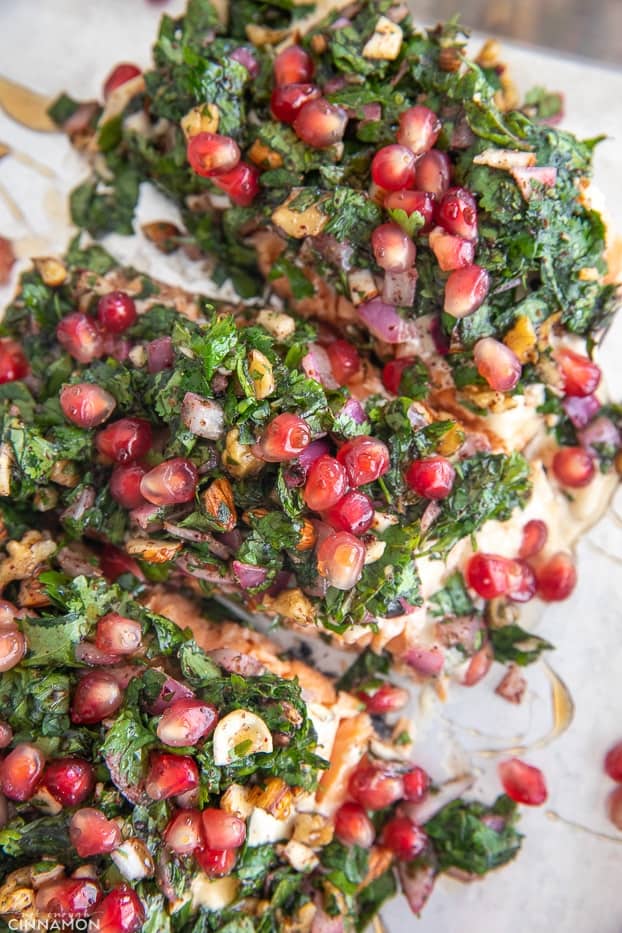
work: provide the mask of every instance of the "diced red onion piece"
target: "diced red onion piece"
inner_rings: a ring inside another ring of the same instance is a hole
[[[224,415],[222,407],[215,400],[206,399],[195,393],[187,392],[183,400],[181,410],[181,419],[183,423],[191,432],[197,436],[213,440],[220,438],[224,431]]]
[[[371,333],[376,337],[388,343],[396,344],[405,341],[408,336],[408,324],[398,313],[395,307],[379,298],[375,298],[358,306],[357,310],[361,318]]]
[[[566,396],[562,401],[562,407],[575,428],[579,429],[583,428],[589,423],[599,410],[602,405],[595,395],[591,394],[584,396]]]
[[[325,349],[317,344],[313,343],[309,345],[307,354],[302,358],[301,365],[306,375],[310,378],[314,379],[324,387],[330,389],[336,389],[339,387],[337,382],[334,377],[329,357]]]
[[[268,575],[268,571],[264,568],[234,560],[231,565],[234,574],[240,585],[245,589],[250,589],[262,585],[265,581]]]
[[[174,357],[174,353],[172,341],[171,337],[161,337],[155,339],[147,344],[147,357],[148,369],[151,374],[155,374],[173,366]]]
[[[388,305],[399,307],[411,307],[414,302],[418,274],[416,268],[412,268],[402,272],[386,271],[384,277],[382,298]]]
[[[620,433],[615,425],[610,419],[605,416],[600,416],[595,419],[585,427],[578,431],[579,443],[591,453],[598,457],[598,449],[593,445],[603,445],[617,449],[620,447],[621,440]]]
[[[437,676],[442,671],[444,664],[444,653],[442,648],[438,644],[430,647],[414,646],[409,647],[403,656],[403,660],[418,673],[424,676]]]

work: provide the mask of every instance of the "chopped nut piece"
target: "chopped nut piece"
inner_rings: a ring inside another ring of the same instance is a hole
[[[12,540],[7,543],[6,548],[8,556],[0,562],[0,591],[11,581],[25,579],[33,575],[38,565],[47,560],[56,550],[56,545],[50,538],[45,538],[39,531],[27,531],[20,541]]]
[[[229,786],[222,796],[220,802],[220,808],[228,812],[236,815],[243,819],[247,819],[250,815],[254,806],[250,799],[250,788],[234,783]]]
[[[263,327],[278,341],[284,341],[291,337],[294,333],[296,328],[296,324],[293,318],[286,313],[269,309],[262,309],[257,316],[257,323]]]
[[[50,473],[50,480],[55,483],[64,487],[73,488],[80,482],[80,473],[74,461],[65,459],[62,459],[55,462]]]
[[[377,846],[373,846],[369,854],[368,868],[366,876],[360,884],[358,890],[361,890],[385,873],[390,867],[393,862],[393,853],[388,849]]]
[[[182,550],[183,546],[182,542],[171,542],[163,540],[151,539],[135,538],[127,540],[126,547],[127,553],[132,556],[136,556],[149,563],[158,564],[165,563],[173,559]]]
[[[517,319],[513,327],[506,334],[502,341],[516,354],[521,364],[537,361],[538,354],[536,349],[537,339],[536,331],[530,319],[525,315],[521,315]]]
[[[217,106],[211,102],[206,104],[192,108],[180,121],[181,128],[186,138],[189,139],[203,132],[216,133],[219,125],[219,111]]]
[[[34,907],[34,892],[31,888],[21,887],[6,891],[6,884],[0,891],[0,915],[16,914],[23,918],[23,913]]]
[[[311,848],[304,844],[292,839],[281,850],[283,855],[295,870],[301,872],[307,872],[311,871],[319,864],[319,860]]]
[[[0,496],[10,496],[11,492],[11,468],[13,460],[13,454],[11,446],[4,441],[0,446]]]
[[[154,875],[155,867],[151,854],[145,843],[140,838],[132,837],[126,840],[111,853],[111,858],[125,879],[132,881],[139,881]]]
[[[280,168],[283,164],[282,156],[277,152],[271,149],[257,138],[248,151],[248,157],[251,162],[264,169],[275,169]]]
[[[318,813],[301,813],[296,818],[292,837],[295,841],[303,843],[312,847],[322,847],[328,845],[332,840],[334,832],[334,828],[332,822],[326,817]]]
[[[253,384],[255,397],[259,400],[265,399],[275,391],[276,385],[271,364],[267,357],[259,350],[254,349],[249,352],[247,360],[248,364],[248,371]]]
[[[379,292],[373,275],[369,270],[355,269],[348,273],[348,284],[350,297],[354,305],[357,306],[377,296]]]
[[[233,491],[229,480],[224,477],[220,477],[213,481],[201,496],[203,507],[206,513],[218,526],[218,530],[225,532],[233,530],[237,523],[238,518],[233,495]]]
[[[438,453],[444,456],[450,456],[456,452],[464,442],[465,436],[464,431],[455,423],[443,436],[438,443],[437,448]]]
[[[272,222],[288,236],[298,239],[319,235],[328,222],[328,215],[322,212],[318,202],[311,205],[304,210],[298,211],[290,208],[289,204],[297,198],[301,189],[296,188],[286,200],[272,213]]]
[[[45,588],[38,577],[35,576],[21,581],[18,597],[18,603],[21,608],[37,608],[50,605],[51,601]]]
[[[304,551],[309,550],[314,547],[317,538],[317,534],[314,525],[308,520],[304,518],[299,540],[296,546],[296,551]]]
[[[288,30],[284,29],[272,29],[251,23],[245,26],[246,36],[252,44],[258,47],[277,44],[288,35]]]
[[[34,258],[34,264],[45,285],[49,287],[57,287],[61,285],[66,281],[68,273],[66,267],[60,260],[50,257]]]
[[[59,494],[57,490],[52,487],[41,487],[35,491],[33,498],[33,507],[38,511],[45,512],[55,508],[58,502]]]
[[[501,47],[499,41],[491,38],[485,41],[475,60],[482,68],[494,68],[501,60]]]
[[[31,883],[36,891],[42,886],[52,881],[57,880],[63,877],[65,872],[65,867],[61,864],[43,861],[38,863],[31,868]]]
[[[527,687],[527,681],[517,665],[513,664],[509,664],[505,674],[495,689],[495,693],[509,702],[517,705],[521,703]]]
[[[279,615],[292,622],[302,625],[310,625],[315,623],[315,610],[313,605],[306,595],[298,588],[284,590],[275,597],[263,596],[262,605],[267,611]]]
[[[380,16],[376,24],[374,32],[363,48],[362,53],[363,57],[367,59],[393,61],[399,56],[403,39],[402,28],[385,16]]]
[[[251,475],[255,475],[261,471],[265,462],[254,456],[249,445],[239,443],[239,428],[233,428],[227,433],[225,448],[222,457],[223,467],[234,477],[240,479]]]
[[[154,221],[141,226],[141,230],[145,237],[160,251],[165,254],[170,254],[176,251],[179,247],[179,238],[183,235],[181,230],[173,223],[162,221]]]
[[[265,786],[258,785],[250,789],[249,798],[253,805],[259,807],[278,819],[286,819],[290,814],[293,801],[293,794],[291,789],[281,778],[273,777],[267,779]]]

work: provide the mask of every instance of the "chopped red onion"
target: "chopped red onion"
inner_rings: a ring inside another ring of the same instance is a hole
[[[130,511],[130,515],[131,521],[138,525],[143,530],[156,531],[162,528],[162,522],[158,517],[160,508],[149,503],[138,507]]]
[[[575,428],[579,429],[584,427],[589,423],[602,406],[594,394],[583,396],[569,396],[563,399],[562,406],[565,412]]]
[[[605,416],[599,416],[584,428],[578,431],[579,440],[582,446],[595,456],[598,456],[598,451],[594,445],[604,445],[619,449],[621,440],[620,433],[615,425],[610,419]]]
[[[80,521],[86,512],[94,505],[96,496],[94,488],[86,485],[77,497],[61,514],[61,521],[70,520]]]
[[[173,702],[180,699],[193,698],[196,694],[186,685],[178,681],[171,677],[167,677],[157,697],[148,707],[148,712],[152,715],[158,715],[165,711]]]
[[[439,501],[431,500],[425,509],[421,517],[420,525],[422,533],[425,533],[431,526],[441,512],[441,507]]]
[[[181,408],[181,421],[194,435],[208,439],[215,440],[221,437],[224,432],[224,413],[220,404],[213,400],[206,399],[195,393],[187,392],[184,397]]]
[[[119,661],[119,656],[111,652],[99,649],[95,644],[87,641],[82,641],[75,646],[74,653],[76,660],[87,665],[92,666],[112,665]]]
[[[390,305],[398,307],[411,307],[414,302],[418,274],[416,268],[412,268],[404,271],[386,271],[384,277],[382,299]]]
[[[311,442],[300,454],[295,462],[301,466],[305,474],[313,463],[321,456],[325,454],[329,454],[331,450],[330,444],[326,438],[321,438]]]
[[[398,868],[401,887],[411,910],[415,914],[419,914],[425,905],[433,890],[437,873],[433,866],[424,862],[418,863],[408,863],[400,862]]]
[[[398,313],[395,307],[377,297],[358,306],[357,311],[363,321],[371,333],[376,337],[388,343],[396,344],[404,341],[408,338],[409,332],[408,324]]]
[[[402,657],[404,661],[418,673],[424,676],[437,676],[442,671],[444,663],[444,653],[442,647],[438,645],[429,647],[417,646],[410,646]]]
[[[259,66],[257,61],[251,50],[245,46],[240,46],[232,51],[229,57],[245,67],[251,78],[256,78],[259,72]]]
[[[363,407],[359,401],[353,397],[350,397],[346,402],[341,410],[340,415],[351,418],[356,424],[364,424],[367,420],[367,416]]]
[[[481,634],[483,626],[482,620],[478,615],[458,617],[450,621],[436,623],[436,636],[443,646],[449,647],[460,645],[469,653],[473,653],[481,641]]]
[[[307,354],[303,358],[301,362],[302,367],[306,375],[310,378],[314,379],[324,387],[330,389],[334,389],[338,388],[338,384],[333,374],[332,369],[328,355],[325,349],[317,344],[313,343],[309,345]]]
[[[148,371],[153,374],[172,368],[174,359],[174,353],[172,341],[171,337],[159,337],[147,344],[147,353]]]
[[[265,581],[268,575],[268,571],[264,568],[234,560],[231,565],[235,577],[238,581],[241,587],[245,589],[251,589],[262,585]]]

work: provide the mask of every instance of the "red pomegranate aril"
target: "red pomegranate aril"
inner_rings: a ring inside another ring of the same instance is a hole
[[[439,500],[445,498],[451,493],[455,479],[455,470],[449,460],[441,456],[431,456],[426,458],[413,461],[408,468],[405,478],[409,487],[415,491],[418,495],[428,499]]]
[[[131,510],[144,505],[146,501],[140,490],[140,484],[147,471],[145,466],[135,463],[125,465],[121,464],[114,467],[110,477],[109,486],[111,497],[124,508]]]
[[[472,264],[475,256],[475,246],[473,242],[449,233],[439,226],[434,228],[429,235],[429,244],[435,256],[441,271],[448,272],[463,268]]]
[[[346,471],[343,465],[335,458],[324,454],[312,464],[308,471],[303,495],[307,506],[314,511],[321,512],[336,504],[344,495],[348,487],[348,481]]]
[[[129,885],[122,884],[113,888],[102,900],[93,915],[93,920],[97,922],[94,928],[99,933],[137,933],[144,923],[146,916],[144,907],[138,895]]]
[[[231,137],[209,132],[202,132],[190,137],[187,143],[187,158],[193,171],[202,177],[210,178],[232,171],[240,161],[240,150],[235,140]]]
[[[403,272],[412,267],[416,257],[416,248],[412,241],[397,223],[386,223],[375,228],[371,236],[371,244],[375,259],[378,265],[386,271]]]
[[[292,124],[301,108],[310,101],[318,99],[321,95],[320,89],[315,85],[307,83],[298,83],[274,88],[271,97],[271,110],[276,119],[287,124]]]
[[[563,447],[555,453],[552,463],[553,474],[561,485],[571,488],[580,488],[590,484],[596,472],[596,464],[592,455],[582,447]]]
[[[71,721],[76,724],[95,724],[112,715],[119,709],[123,700],[123,693],[116,679],[112,674],[102,671],[94,671],[86,674],[80,679],[74,690],[71,707]]]
[[[378,479],[388,471],[390,464],[390,457],[388,447],[381,441],[369,436],[360,436],[354,438],[342,445],[337,454],[337,458],[345,467],[351,484],[356,487],[370,483]]]
[[[400,861],[411,861],[425,849],[428,840],[424,830],[405,816],[395,816],[384,827],[382,835],[382,845],[389,849]]]
[[[311,432],[306,422],[299,416],[288,413],[283,413],[278,415],[269,422],[264,430],[257,448],[257,455],[267,462],[282,462],[294,459],[299,456],[302,452],[311,442]]]
[[[403,188],[409,188],[414,186],[416,160],[414,154],[407,147],[397,144],[390,144],[377,151],[372,160],[371,167],[371,174],[373,182],[381,188],[387,191],[397,191]]]
[[[334,378],[341,387],[345,385],[361,370],[361,359],[357,349],[349,342],[345,340],[339,339],[333,342],[326,347],[326,352],[328,356]]]
[[[215,176],[211,179],[214,184],[226,193],[235,205],[246,207],[251,205],[259,192],[259,185],[260,173],[255,166],[241,161],[237,166],[230,171]]]
[[[536,592],[537,586],[536,576],[534,570],[523,560],[509,561],[508,577],[509,581],[507,593],[510,599],[516,602],[526,602],[533,598]]]
[[[396,395],[401,395],[401,384],[404,373],[414,365],[416,361],[414,357],[405,357],[389,361],[383,368],[382,373],[382,381],[385,388],[390,392]]]
[[[240,46],[232,51],[229,56],[229,58],[241,64],[248,72],[251,78],[256,78],[260,70],[258,62],[251,48],[244,46]]]
[[[544,777],[540,769],[529,765],[515,757],[499,764],[498,771],[505,792],[514,802],[532,806],[539,806],[545,802],[548,796]]]
[[[617,787],[610,792],[607,801],[607,808],[608,816],[611,822],[617,829],[622,830],[622,787]]]
[[[428,192],[405,189],[389,192],[384,199],[384,206],[387,211],[404,211],[409,217],[417,211],[422,217],[425,223],[416,233],[427,233],[431,228],[433,222],[435,210],[435,200],[433,195]]]
[[[418,766],[414,766],[410,771],[403,775],[404,789],[404,798],[411,802],[418,802],[423,799],[429,790],[430,782],[430,778],[427,772],[422,768]]]
[[[510,582],[510,575],[511,563],[507,558],[493,554],[478,552],[470,558],[466,568],[466,580],[469,586],[485,599],[492,599],[507,593]]]
[[[437,218],[439,225],[452,235],[459,236],[467,240],[476,240],[478,235],[477,222],[477,206],[474,196],[464,188],[457,187],[448,189],[441,199],[437,211]]]
[[[199,774],[197,766],[193,759],[187,756],[182,756],[161,752],[156,752],[151,755],[148,773],[145,782],[146,793],[154,800],[162,800],[184,793],[199,786]]]
[[[232,814],[217,808],[205,808],[201,814],[206,847],[210,849],[236,849],[244,843],[246,836],[246,825],[244,821]]]
[[[223,877],[231,873],[235,865],[237,856],[235,849],[211,849],[207,847],[199,847],[194,851],[194,856],[201,869],[211,878]]]
[[[379,766],[369,765],[363,765],[354,772],[350,779],[348,787],[350,795],[367,810],[379,810],[392,805],[403,797],[404,787],[402,776],[394,773]]]
[[[93,768],[89,762],[83,759],[75,757],[65,757],[51,761],[46,767],[43,774],[43,783],[55,799],[65,807],[71,807],[79,805],[92,794],[95,784],[95,774]]]
[[[174,813],[163,832],[164,841],[167,847],[171,849],[179,855],[189,855],[197,848],[204,844],[202,821],[200,811],[192,808],[179,810]]]
[[[98,318],[101,324],[108,332],[116,334],[122,333],[134,324],[137,318],[137,312],[134,300],[125,292],[117,290],[104,295],[98,300],[97,312]]]
[[[27,645],[25,637],[15,624],[8,623],[3,625],[0,629],[0,673],[4,673],[18,665],[26,653],[27,649]]]
[[[111,852],[120,845],[122,838],[120,829],[116,822],[109,820],[101,810],[94,808],[84,808],[74,812],[69,825],[69,835],[71,843],[80,857],[85,858]]]
[[[0,720],[0,750],[8,747],[11,743],[13,739],[13,730],[9,723],[3,720]]]
[[[342,108],[320,97],[303,105],[299,111],[293,123],[293,128],[298,138],[313,148],[322,149],[327,148],[341,141],[345,132],[348,119],[346,111]]]
[[[352,802],[345,802],[337,811],[335,815],[335,834],[338,840],[345,846],[357,846],[368,849],[372,846],[375,838],[375,828],[362,806],[358,803]]]
[[[353,535],[347,532],[337,532],[324,539],[317,547],[317,568],[320,575],[328,580],[329,585],[341,590],[351,590],[361,578],[366,553],[365,546]]]
[[[181,504],[191,501],[194,497],[198,480],[198,471],[192,462],[184,458],[174,458],[163,462],[145,474],[140,483],[140,491],[146,500],[156,506],[166,506],[176,504]]]
[[[607,753],[604,762],[604,771],[611,779],[617,782],[622,782],[622,740],[612,747]]]
[[[58,918],[76,919],[91,916],[102,896],[101,888],[94,880],[87,878],[64,878],[42,885],[35,894],[35,908],[40,914]],[[43,929],[62,929],[57,920],[56,926],[49,924]],[[72,924],[70,928],[78,929]]]
[[[96,631],[95,641],[96,647],[104,651],[108,651],[121,655],[131,655],[140,647],[142,636],[142,628],[139,622],[114,613],[109,613],[98,620]]]
[[[59,343],[78,363],[87,364],[102,356],[104,350],[102,336],[95,320],[81,312],[73,312],[61,319],[57,326],[56,336]]]
[[[314,64],[309,54],[298,45],[291,45],[278,53],[275,59],[273,67],[274,77],[276,85],[282,86],[309,82],[314,75]]]
[[[104,99],[108,98],[111,93],[119,87],[141,74],[141,70],[135,65],[131,63],[121,63],[116,66],[112,70],[105,81],[103,87],[103,93]]]
[[[522,372],[522,366],[514,351],[503,343],[491,337],[486,337],[478,340],[473,349],[474,361],[478,372],[494,391],[503,392],[513,390],[520,380]]]
[[[361,700],[365,705],[367,711],[372,715],[384,715],[398,711],[404,708],[408,701],[409,697],[408,691],[403,688],[398,687],[388,683],[384,683],[376,689],[369,692],[362,690],[356,693],[357,698]]]
[[[35,745],[28,743],[19,743],[0,763],[0,790],[8,799],[19,802],[28,800],[33,794],[42,776],[45,763],[45,758],[41,750]]]
[[[61,408],[66,418],[80,428],[89,429],[99,426],[109,418],[116,406],[116,400],[111,394],[98,385],[89,383],[77,383],[79,384],[66,385],[61,389],[59,399]]]
[[[102,551],[99,558],[99,564],[102,572],[107,580],[114,583],[121,576],[127,573],[144,580],[144,576],[137,562],[123,551],[113,545],[107,544]]]
[[[96,446],[99,453],[118,463],[128,463],[140,459],[148,453],[152,445],[153,437],[151,426],[147,420],[136,418],[124,418],[110,424],[97,434],[95,441]]]
[[[0,339],[0,384],[6,383],[22,379],[28,374],[30,366],[27,359],[20,345],[15,341],[9,338]]]
[[[397,134],[398,143],[408,148],[416,155],[421,155],[432,148],[438,139],[442,126],[441,122],[437,115],[427,107],[421,105],[417,105],[403,112],[399,117],[399,128]]]
[[[601,372],[600,367],[587,357],[568,348],[561,348],[556,351],[554,355],[559,367],[562,376],[565,395],[572,397],[585,397],[594,393],[600,382]]]
[[[338,502],[328,509],[324,517],[329,524],[337,531],[344,531],[360,537],[371,527],[374,517],[374,510],[372,502],[366,494],[358,490],[350,490]]]
[[[537,592],[541,599],[548,602],[565,600],[570,595],[576,586],[577,576],[575,565],[570,555],[559,551],[546,561],[537,571]]]
[[[457,319],[467,316],[477,310],[486,299],[490,286],[490,277],[486,270],[474,264],[451,272],[445,284],[444,311]]]
[[[541,551],[545,544],[548,536],[548,527],[544,521],[536,519],[532,519],[526,523],[523,529],[521,545],[518,556],[523,560],[533,557]]]
[[[172,747],[182,747],[196,744],[199,740],[209,735],[215,727],[218,719],[217,710],[211,705],[203,701],[190,698],[182,698],[175,701],[162,714],[156,730],[158,737],[162,743]]]
[[[418,160],[416,168],[416,174],[415,187],[419,190],[430,193],[440,200],[449,187],[451,176],[451,163],[449,157],[446,153],[436,149],[431,149]]]

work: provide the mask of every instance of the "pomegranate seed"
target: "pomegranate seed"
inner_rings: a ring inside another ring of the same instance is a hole
[[[426,153],[418,160],[416,168],[416,188],[434,195],[437,199],[441,199],[449,187],[451,176],[451,164],[447,153],[433,149]]]
[[[317,547],[317,566],[319,574],[327,579],[330,585],[341,590],[351,590],[361,578],[366,552],[365,547],[358,539],[348,532],[337,532],[324,539]]]
[[[158,737],[162,743],[172,747],[180,747],[194,745],[213,731],[218,719],[218,714],[216,708],[200,700],[188,698],[182,698],[175,701],[162,714],[156,730]]]
[[[307,103],[320,97],[322,91],[316,85],[305,83],[301,83],[277,87],[273,91],[271,97],[271,110],[276,119],[287,124],[293,124],[301,108]]]
[[[99,933],[136,933],[142,926],[146,917],[145,910],[139,896],[129,885],[122,884],[113,888],[103,899],[93,915],[94,927]]]
[[[52,761],[47,765],[43,774],[43,782],[54,798],[65,807],[71,807],[79,805],[92,794],[95,784],[95,775],[94,770],[90,763],[83,759],[75,757],[64,757]]]
[[[258,169],[254,166],[241,161],[235,168],[228,172],[220,174],[211,179],[214,184],[226,193],[234,204],[245,207],[251,205],[259,192],[259,181],[260,175]]]
[[[0,384],[22,379],[29,373],[29,363],[20,345],[15,341],[9,338],[0,339]]]
[[[123,418],[107,426],[96,436],[95,443],[99,453],[119,463],[128,463],[140,459],[148,453],[151,447],[153,439],[151,426],[147,420],[136,418]]]
[[[347,125],[348,117],[344,109],[328,102],[325,98],[321,97],[303,105],[297,115],[293,123],[293,128],[298,138],[313,148],[322,149],[327,148],[342,140]]]
[[[386,210],[391,211],[403,210],[410,217],[414,212],[420,213],[424,220],[424,224],[418,232],[425,233],[429,231],[433,222],[435,210],[435,199],[429,192],[404,189],[399,190],[388,193],[384,200],[384,206]]]
[[[4,749],[10,745],[13,739],[13,730],[9,723],[8,723],[0,719],[0,749]]]
[[[115,613],[108,613],[99,620],[97,624],[95,640],[96,647],[103,651],[109,651],[119,655],[132,654],[139,648],[142,638],[142,629],[140,623]]]
[[[381,268],[387,271],[402,272],[412,267],[416,257],[416,248],[412,241],[397,223],[386,223],[375,228],[371,236],[371,244],[376,262]]]
[[[403,188],[413,187],[415,179],[415,156],[409,149],[402,145],[396,144],[390,144],[377,151],[372,160],[371,167],[371,174],[373,182],[381,188],[387,191],[397,191]]]
[[[319,512],[329,508],[337,503],[344,495],[348,487],[348,481],[346,471],[343,465],[336,458],[324,455],[315,460],[309,469],[304,490],[304,498],[308,508]]]
[[[101,810],[94,808],[84,808],[74,812],[69,825],[69,835],[71,843],[80,857],[87,858],[91,856],[109,853],[119,846],[122,840],[121,832],[116,822],[109,820]]]
[[[199,786],[199,774],[197,766],[193,759],[187,756],[182,756],[161,752],[151,754],[149,769],[145,782],[146,793],[154,800],[161,800],[176,796]]]
[[[126,573],[131,574],[140,579],[145,579],[136,561],[124,552],[112,545],[107,544],[101,554],[99,560],[100,568],[106,579],[110,582],[114,582],[121,576]]]
[[[26,653],[27,649],[27,645],[25,637],[15,624],[5,624],[0,629],[0,673],[4,673],[18,665]]]
[[[140,483],[140,491],[146,500],[156,506],[165,506],[190,502],[194,497],[198,480],[198,471],[192,462],[184,458],[174,458],[170,460],[164,461],[145,474]]]
[[[408,148],[416,155],[421,155],[432,148],[438,139],[442,126],[441,122],[436,114],[425,106],[418,105],[408,109],[399,116],[399,128],[397,134],[398,143]]]
[[[346,340],[338,339],[333,342],[326,347],[326,352],[328,356],[334,378],[340,386],[346,385],[361,369],[361,358],[356,348]]]
[[[152,341],[147,344],[147,363],[149,373],[154,374],[172,368],[174,364],[174,349],[171,337],[161,337]]]
[[[474,264],[451,272],[445,285],[445,293],[444,308],[445,312],[457,318],[465,317],[479,308],[486,298],[490,287],[490,277],[486,270]]]
[[[608,752],[605,758],[604,765],[604,771],[611,779],[618,782],[622,782],[622,742],[617,742]]]
[[[304,83],[309,82],[314,75],[314,67],[312,59],[306,51],[297,45],[291,45],[278,53],[275,59],[273,67],[275,83],[279,86]]]
[[[163,835],[164,841],[167,846],[179,855],[188,855],[204,844],[201,814],[197,809],[183,809],[175,812],[165,828]]]
[[[297,458],[311,441],[311,432],[306,422],[299,416],[288,413],[278,415],[268,423],[264,430],[257,448],[257,455],[267,462],[282,462]]]
[[[474,243],[461,237],[452,235],[439,226],[434,228],[429,234],[429,244],[442,271],[448,272],[463,268],[472,264],[474,259],[475,251]]]
[[[87,383],[80,383],[65,386],[61,389],[59,398],[61,408],[66,418],[80,428],[88,429],[98,426],[108,419],[116,406],[116,400],[111,394],[98,385]]]
[[[601,369],[587,357],[567,348],[561,348],[554,354],[562,376],[566,396],[577,397],[585,397],[591,395],[599,385],[601,377]]]
[[[98,302],[97,311],[98,318],[101,324],[108,332],[116,334],[123,332],[133,325],[137,318],[137,312],[134,300],[126,293],[122,291],[113,291],[101,297]]]
[[[202,132],[190,137],[187,143],[187,158],[193,171],[200,176],[208,178],[232,171],[240,161],[240,150],[235,140],[231,137],[209,132]]]
[[[406,482],[418,495],[428,499],[440,500],[445,498],[451,493],[455,479],[455,470],[449,460],[441,456],[432,456],[422,459],[413,461],[406,472]]]
[[[92,671],[83,676],[75,687],[71,708],[71,719],[74,724],[95,724],[112,715],[118,710],[123,701],[123,695],[120,687],[113,675],[102,671]]]
[[[408,701],[409,697],[408,691],[403,688],[398,687],[388,683],[380,685],[375,691],[370,693],[363,691],[357,691],[356,696],[365,704],[367,712],[373,715],[384,715],[395,712],[404,708]]]
[[[131,511],[147,503],[140,490],[141,480],[148,470],[145,466],[135,463],[124,465],[117,465],[113,470],[109,482],[109,489],[112,498],[123,507]]]
[[[415,766],[403,776],[404,786],[404,798],[411,802],[417,802],[423,799],[427,793],[430,785],[430,779],[428,774],[422,767]]]
[[[588,451],[581,447],[564,447],[557,451],[553,458],[552,467],[555,477],[562,485],[572,488],[579,488],[588,485],[592,480],[596,472],[596,465],[593,457]]]
[[[498,771],[505,793],[515,802],[533,806],[543,805],[547,798],[547,789],[543,774],[538,768],[531,766],[516,758],[512,758],[499,764]]]
[[[622,787],[617,787],[608,795],[607,807],[609,819],[616,828],[622,830]]]
[[[488,383],[493,390],[501,392],[509,391],[515,387],[521,378],[522,370],[520,361],[514,352],[503,343],[491,337],[486,337],[476,342],[473,351],[475,364],[479,373]]]
[[[259,73],[259,65],[251,49],[244,46],[240,46],[232,51],[229,56],[233,60],[237,62],[245,67],[251,78],[255,78]]]
[[[19,743],[0,763],[0,789],[6,798],[19,802],[27,800],[32,796],[39,782],[43,772],[45,763],[44,755],[38,747],[29,743]]]
[[[510,583],[510,577],[511,563],[507,558],[497,555],[479,552],[475,554],[469,559],[466,569],[466,580],[469,586],[485,599],[492,599],[507,593]]]
[[[548,535],[548,528],[545,522],[541,520],[534,519],[527,522],[523,528],[521,545],[518,556],[522,559],[527,559],[534,556],[540,552],[546,542]]]
[[[38,913],[44,915],[61,918],[78,918],[90,916],[101,899],[102,893],[99,885],[94,881],[88,878],[68,878],[49,882],[38,889],[35,896],[35,906]],[[49,925],[49,929],[60,928],[57,923],[56,927]]]
[[[388,471],[390,464],[390,457],[388,448],[382,441],[368,436],[358,436],[344,443],[337,453],[337,458],[345,467],[351,484],[356,487],[370,483],[376,480]]]
[[[350,795],[367,810],[379,810],[392,805],[403,797],[404,787],[402,776],[374,765],[363,765],[356,770],[350,779],[348,787]]]
[[[514,561],[510,561],[508,570],[509,580],[507,594],[514,602],[526,602],[534,597],[537,587],[537,583],[535,574],[532,568],[526,562],[519,560]]]
[[[448,189],[440,201],[437,212],[438,224],[451,234],[468,240],[476,240],[478,235],[477,222],[477,208],[474,196],[464,188],[456,187]]]
[[[242,845],[246,837],[246,825],[244,821],[232,814],[217,808],[207,808],[202,811],[203,830],[207,849],[234,849]]]
[[[428,840],[424,830],[405,816],[396,816],[385,825],[382,836],[382,844],[395,854],[397,858],[403,861],[411,861],[425,849]]]
[[[382,382],[386,389],[396,395],[402,394],[401,389],[401,385],[403,376],[406,371],[412,368],[416,361],[414,357],[406,357],[392,360],[383,367],[382,376]]]
[[[367,495],[357,490],[351,490],[342,497],[337,503],[327,510],[325,517],[329,524],[337,531],[345,531],[357,536],[363,535],[372,525],[374,517],[373,504]]]
[[[575,566],[570,555],[558,551],[544,565],[538,568],[537,577],[538,595],[545,601],[560,601],[566,599],[576,587],[577,577]]]
[[[335,815],[335,835],[342,844],[348,846],[359,846],[367,849],[371,847],[375,838],[375,827],[360,804],[352,802],[345,802],[337,811]]]
[[[111,71],[103,85],[103,95],[105,99],[117,88],[141,74],[141,70],[136,65],[129,63],[120,63]]]
[[[56,336],[59,343],[76,361],[82,364],[87,364],[103,355],[103,342],[96,321],[81,312],[74,312],[64,317],[57,325]]]
[[[203,871],[211,878],[223,877],[231,873],[234,867],[237,858],[235,849],[212,849],[205,847],[200,847],[195,850],[194,855],[196,860]]]

